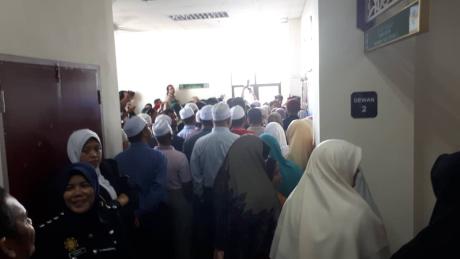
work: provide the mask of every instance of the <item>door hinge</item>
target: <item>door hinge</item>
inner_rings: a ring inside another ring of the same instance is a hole
[[[0,90],[0,105],[1,113],[6,113],[6,105],[5,94],[4,90]]]
[[[98,104],[101,104],[101,95],[100,90],[97,90],[97,94]]]

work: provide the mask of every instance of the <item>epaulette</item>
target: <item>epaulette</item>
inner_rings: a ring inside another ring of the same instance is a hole
[[[63,215],[64,217],[64,212],[61,212],[61,213],[56,216],[55,216],[50,219],[46,221],[44,222],[46,223],[41,224],[37,227],[42,228],[43,228],[53,223],[54,222],[58,221]]]

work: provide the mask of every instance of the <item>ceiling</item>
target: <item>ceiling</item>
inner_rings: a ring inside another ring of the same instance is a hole
[[[245,23],[253,21],[262,21],[269,20],[281,22],[300,17],[304,8],[305,0],[152,0],[148,1],[138,0],[113,0],[113,6],[114,22],[121,30],[134,31],[150,31],[178,29],[185,29],[208,28],[219,27],[231,23]],[[230,18],[186,21],[174,21],[168,16],[197,13],[220,12],[223,11],[227,12]]]

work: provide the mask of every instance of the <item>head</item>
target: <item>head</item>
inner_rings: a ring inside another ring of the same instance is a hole
[[[269,105],[271,110],[276,108],[280,108],[281,106],[281,104],[276,100],[272,101],[271,101]]]
[[[193,110],[190,106],[186,106],[180,110],[180,116],[183,121],[186,125],[194,125],[195,123],[195,114]]]
[[[153,132],[158,142],[161,146],[167,146],[171,145],[173,131],[167,120],[161,120],[157,122],[156,122],[153,129]]]
[[[276,95],[275,98],[276,102],[277,100],[279,104],[282,105],[283,101],[283,96],[281,95]]]
[[[139,142],[148,143],[152,136],[151,130],[150,129],[147,123],[142,117],[138,116],[133,116],[127,121],[126,122],[123,128],[126,133],[128,137],[128,140],[132,143],[137,143]]]
[[[289,100],[286,105],[288,115],[293,116],[297,116],[298,113],[300,109],[300,102],[297,98],[293,98]]]
[[[263,117],[262,112],[260,109],[256,108],[253,108],[249,110],[247,115],[248,119],[248,122],[250,126],[262,126],[263,121]]]
[[[152,133],[149,127],[147,126],[145,126],[140,133],[131,137],[128,137],[129,142],[132,143],[148,143],[149,141],[152,137]]]
[[[213,106],[209,105],[206,105],[202,107],[199,113],[200,121],[204,129],[205,128],[212,128],[213,126],[213,119],[212,112]]]
[[[243,128],[246,123],[246,118],[244,108],[239,105],[237,105],[230,109],[230,111],[232,120],[232,128]]]
[[[99,167],[99,165],[102,159],[102,147],[101,142],[98,136],[95,132],[88,129],[80,129],[73,132],[69,137],[67,144],[67,154],[69,159],[72,163],[81,162],[85,162],[90,164],[95,168]]]
[[[99,193],[99,186],[96,172],[93,167],[85,163],[74,163],[67,169],[63,175],[63,180],[61,187],[62,197],[67,210],[72,213],[79,214],[84,214],[90,211],[94,206]]]
[[[166,89],[168,97],[169,96],[174,96],[175,94],[175,89],[173,85],[168,85]]]
[[[343,185],[347,185],[351,187],[354,187],[355,182],[362,156],[361,148],[343,140],[332,139],[324,141],[314,149],[310,157],[306,172],[312,174],[319,173],[323,174],[323,177],[327,177],[333,179]],[[322,172],[315,172],[308,170],[311,168],[323,168]]]
[[[280,123],[278,124],[283,125],[283,121],[281,116],[280,114],[276,112],[272,112],[269,116],[267,120],[268,123],[273,122]]]
[[[35,231],[33,227],[31,219],[27,216],[27,212],[23,205],[10,195],[6,193],[4,189],[0,187],[0,258],[15,258],[22,259],[29,258],[33,253],[35,249],[34,243],[35,241]]]
[[[231,115],[230,110],[228,104],[227,104],[223,102],[219,102],[212,107],[212,115],[215,127],[230,127],[231,119]]]
[[[170,117],[171,121],[171,126],[173,129],[174,130],[177,126],[177,117],[175,111],[172,109],[167,109],[165,110],[164,110],[162,114],[164,114]]]

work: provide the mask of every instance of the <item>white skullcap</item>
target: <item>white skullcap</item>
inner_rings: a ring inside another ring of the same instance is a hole
[[[128,137],[132,137],[137,135],[147,126],[147,122],[142,118],[138,116],[133,116],[126,121],[123,128],[126,133]]]
[[[237,105],[230,109],[231,117],[232,120],[237,120],[242,119],[245,115],[244,109],[239,105]]]
[[[136,116],[139,116],[145,120],[149,126],[152,125],[153,121],[152,123],[152,120],[151,116],[145,113],[141,113]]]
[[[193,111],[196,112],[199,110],[198,106],[196,104],[192,102],[193,103],[189,103],[185,104],[184,108],[185,107],[188,107],[192,108]]]
[[[195,116],[195,120],[198,124],[199,123],[201,122],[200,117],[200,112],[202,111],[198,111]]]
[[[191,117],[195,115],[193,109],[190,107],[185,107],[181,109],[179,113],[180,114],[180,118],[183,120]]]
[[[164,114],[161,114],[157,116],[155,120],[155,123],[157,123],[162,120],[163,120],[167,121],[170,126],[172,124],[172,120],[170,116],[169,118],[169,116]]]
[[[155,136],[156,137],[160,137],[165,135],[169,133],[172,134],[172,129],[166,120],[161,120],[154,124],[153,132]]]
[[[213,119],[213,114],[212,109],[213,111],[213,106],[211,105],[206,105],[202,107],[200,111],[200,120],[203,121],[212,121]]]
[[[223,102],[219,102],[213,106],[212,112],[212,116],[214,121],[222,121],[227,119],[231,117],[229,106],[225,103]]]

